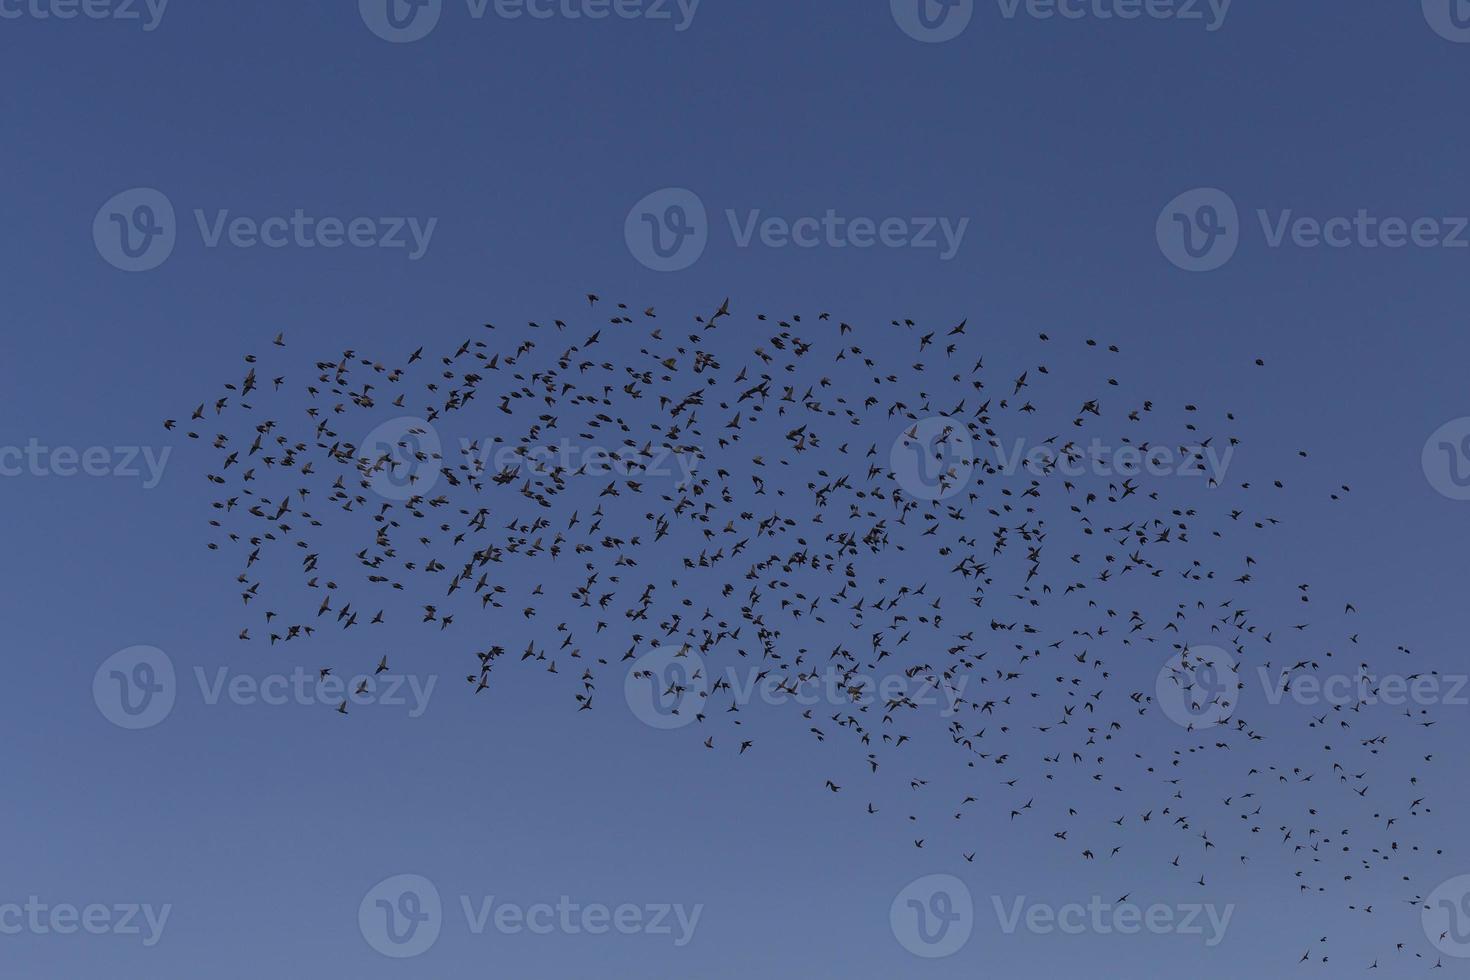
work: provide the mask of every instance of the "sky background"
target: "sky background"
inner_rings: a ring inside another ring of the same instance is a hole
[[[934,327],[967,318],[1003,360],[1044,329],[1121,344],[1150,392],[1237,410],[1256,477],[1306,447],[1305,483],[1353,486],[1339,507],[1317,492],[1297,498],[1269,557],[1325,595],[1354,598],[1381,653],[1413,647],[1416,667],[1464,671],[1463,555],[1469,504],[1437,492],[1420,459],[1431,432],[1468,414],[1470,249],[1270,247],[1255,212],[1445,218],[1470,214],[1463,105],[1470,47],[1440,34],[1419,4],[1235,3],[1216,31],[1199,21],[1011,18],[987,1],[953,40],[926,44],[904,32],[886,0],[703,1],[692,20],[505,18],[450,0],[425,38],[398,44],[376,35],[354,3],[169,3],[159,22],[39,18],[34,7],[0,0],[0,203],[5,356],[0,361],[1,445],[173,448],[162,480],[25,473],[3,477],[9,683],[0,687],[8,743],[0,901],[172,905],[160,943],[124,936],[0,935],[0,972],[17,977],[566,977],[1128,977],[1188,969],[1202,978],[1284,974],[1313,933],[1335,937],[1332,975],[1356,975],[1376,955],[1388,976],[1415,975],[1439,956],[1399,891],[1385,891],[1377,917],[1348,916],[1339,900],[1301,901],[1283,875],[1221,875],[1207,900],[1237,905],[1224,943],[1205,951],[1196,937],[1003,935],[988,910],[990,894],[1085,902],[1095,892],[1206,901],[1140,864],[1078,870],[1073,856],[1009,836],[1003,818],[971,828],[982,858],[963,868],[823,797],[826,757],[794,735],[756,766],[705,754],[693,732],[655,732],[604,690],[608,710],[574,717],[566,690],[534,679],[473,700],[463,686],[465,650],[404,626],[361,651],[334,631],[287,658],[240,644],[235,568],[206,553],[207,461],[159,423],[185,415],[282,330],[296,358],[450,348],[485,323],[584,317],[586,291],[683,321],[729,297],[742,312],[818,312],[874,329],[904,315]],[[320,707],[205,704],[192,669],[264,676],[296,665],[376,660],[381,648],[437,687],[424,714],[362,709],[348,723]],[[704,906],[692,943],[677,949],[667,936],[471,935],[457,909],[458,897]],[[427,249],[208,247],[192,214],[289,215],[298,207],[311,216],[438,219]],[[922,248],[740,247],[725,211],[771,215],[969,219],[957,255]],[[889,930],[888,905],[910,881],[936,872],[961,875],[982,908],[969,944],[943,960],[913,957]],[[358,930],[357,905],[380,880],[408,872],[432,879],[451,908],[437,944],[414,960],[379,956]],[[93,676],[108,656],[138,644],[165,650],[183,677],[171,716],[141,732],[115,727],[93,701]],[[1162,208],[1193,188],[1220,188],[1240,209],[1236,254],[1209,273],[1177,269],[1155,235]],[[111,197],[141,186],[163,193],[176,211],[174,251],[149,272],[117,269],[93,236],[94,217]],[[624,237],[630,208],[665,187],[692,190],[709,213],[705,252],[678,272],[650,270]],[[1470,870],[1461,821],[1469,797],[1456,759],[1440,766],[1435,810],[1414,827],[1446,855],[1420,867],[1427,887]],[[1467,708],[1440,707],[1435,739],[1448,760],[1465,739]],[[1470,975],[1470,960],[1445,958],[1444,976]],[[1396,941],[1429,959],[1383,958]],[[1299,711],[1281,729],[1307,745]]]

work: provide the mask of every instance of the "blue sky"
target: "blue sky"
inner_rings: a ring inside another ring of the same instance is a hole
[[[8,976],[485,976],[1102,977],[1192,971],[1203,978],[1284,973],[1317,935],[1333,936],[1332,975],[1357,975],[1373,958],[1410,976],[1440,955],[1400,890],[1385,887],[1372,918],[1297,896],[1286,875],[1223,870],[1206,898],[1159,871],[1157,856],[1084,869],[1044,838],[1014,835],[1002,811],[970,828],[976,863],[956,866],[956,847],[916,853],[898,820],[880,830],[822,790],[834,764],[791,717],[769,709],[771,753],[754,766],[641,723],[608,685],[605,710],[575,715],[566,688],[530,674],[475,700],[463,688],[465,648],[403,622],[360,649],[335,631],[288,655],[243,643],[234,566],[206,552],[210,459],[160,420],[183,417],[282,331],[300,365],[351,347],[373,357],[450,351],[485,323],[588,322],[587,291],[682,324],[730,296],[741,317],[833,311],[882,359],[911,356],[884,328],[895,317],[946,329],[961,319],[998,364],[1024,366],[1039,332],[1119,344],[1137,391],[1237,412],[1244,445],[1231,473],[1258,482],[1293,474],[1267,553],[1288,617],[1295,583],[1358,603],[1363,640],[1390,669],[1464,671],[1463,524],[1469,507],[1424,448],[1435,431],[1468,415],[1465,130],[1459,100],[1470,71],[1470,11],[1442,4],[1087,4],[963,3],[947,17],[877,0],[776,3],[623,4],[547,3],[533,8],[452,0],[389,20],[374,4],[88,4],[73,18],[63,0],[0,0],[5,345],[6,555],[11,681],[0,692],[12,749],[1,902],[170,907],[156,944],[137,934],[0,934]],[[1024,896],[1058,907],[1133,890],[1135,901],[1232,903],[1224,940],[1207,950],[1196,936],[1003,932],[990,898]],[[701,908],[687,944],[665,934],[473,931],[460,900],[556,905],[562,895],[581,905]],[[1433,812],[1415,819],[1414,834],[1446,849],[1414,867],[1425,888],[1470,871],[1458,828],[1467,798],[1453,760],[1467,709],[1444,703],[1432,735],[1393,751],[1441,753]],[[974,935],[943,959],[912,956],[890,926],[890,906],[911,881],[955,874],[976,900]],[[446,909],[437,942],[415,958],[381,956],[359,926],[359,908],[380,882],[403,873],[433,881]],[[100,711],[93,680],[108,657],[140,645],[163,651],[177,672],[175,704],[160,724],[129,731]],[[327,707],[250,693],[331,662],[354,674],[389,650],[419,688],[344,720]],[[1305,709],[1257,707],[1289,750],[1315,751]],[[223,669],[243,693],[210,699]]]

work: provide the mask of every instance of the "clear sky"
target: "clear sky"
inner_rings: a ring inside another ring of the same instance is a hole
[[[240,642],[235,566],[206,552],[210,461],[160,421],[185,415],[282,330],[301,366],[351,347],[373,357],[450,350],[484,322],[587,321],[587,291],[683,322],[729,297],[741,315],[834,312],[880,357],[910,357],[881,331],[896,316],[945,329],[965,317],[1001,363],[1022,363],[1038,331],[1123,346],[1136,389],[1238,413],[1241,479],[1270,480],[1287,461],[1311,491],[1292,497],[1269,553],[1290,607],[1294,582],[1356,605],[1375,660],[1464,673],[1466,501],[1422,455],[1435,430],[1470,414],[1464,93],[1470,70],[1470,4],[1086,1],[1051,4],[877,0],[626,2],[243,3],[0,0],[0,246],[6,356],[0,358],[9,683],[0,687],[8,759],[0,905],[149,906],[136,934],[27,927],[0,936],[0,974],[24,978],[349,977],[1078,977],[1284,975],[1316,935],[1332,936],[1330,976],[1415,976],[1439,955],[1401,889],[1384,888],[1370,917],[1294,893],[1289,866],[1222,872],[1207,895],[1159,872],[1158,854],[1082,869],[1041,835],[1013,836],[1002,813],[974,827],[965,850],[916,851],[896,820],[880,829],[822,789],[828,761],[789,718],[760,762],[706,753],[692,733],[645,726],[610,687],[603,710],[576,715],[565,687],[517,673],[477,700],[464,687],[466,647],[403,624],[371,639],[331,632],[288,655]],[[1135,901],[1230,903],[1235,911],[1218,946],[1187,935],[1005,932],[991,905],[1025,895],[1055,907],[1132,891]],[[1412,829],[1446,853],[1416,866],[1414,891],[1470,871],[1463,835],[1465,706],[1442,704],[1438,726],[1403,751],[1440,753],[1433,807]],[[336,661],[356,672],[389,651],[408,678],[401,709],[260,703],[250,685]],[[911,881],[956,874],[976,901],[974,934],[949,957],[915,957],[890,926],[890,906]],[[493,903],[671,907],[668,932],[477,931],[465,911]],[[411,959],[381,955],[363,926],[397,874],[431,880],[443,903],[438,940]],[[162,650],[177,673],[167,718],[131,731],[106,713],[107,658],[140,645]],[[1268,713],[1287,747],[1313,749],[1304,710]],[[211,697],[223,669],[246,693]],[[1445,977],[1470,973],[1470,960],[1445,956]],[[1342,483],[1353,491],[1332,507],[1319,489]]]

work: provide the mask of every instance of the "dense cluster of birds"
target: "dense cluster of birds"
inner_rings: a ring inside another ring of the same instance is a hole
[[[1314,672],[1369,672],[1351,600],[1318,601],[1309,584],[1259,594],[1287,480],[1233,481],[1219,473],[1165,479],[1088,469],[1091,439],[1144,451],[1163,444],[1182,462],[1239,446],[1234,414],[1136,396],[1116,344],[1046,333],[1011,345],[1031,351],[1007,371],[987,364],[985,335],[966,322],[930,330],[904,318],[873,329],[821,315],[737,320],[728,301],[674,329],[655,312],[589,297],[568,319],[504,330],[488,323],[438,357],[420,348],[383,361],[350,349],[309,365],[291,363],[283,335],[181,423],[188,437],[213,446],[210,549],[231,555],[247,618],[238,638],[274,647],[302,642],[321,629],[364,630],[405,617],[466,648],[466,696],[506,682],[507,671],[530,668],[564,678],[578,712],[621,703],[629,673],[642,670],[708,749],[756,760],[780,737],[771,711],[756,713],[732,676],[788,693],[836,672],[840,703],[790,702],[798,736],[850,748],[841,762],[862,778],[896,778],[909,799],[953,792],[940,827],[916,804],[903,822],[916,849],[950,839],[975,806],[996,806],[1011,826],[1087,862],[1120,858],[1134,833],[1178,840],[1170,869],[1204,889],[1215,862],[1261,862],[1301,894],[1337,895],[1354,914],[1425,899],[1404,864],[1422,847],[1401,837],[1427,806],[1420,772],[1435,756],[1417,747],[1380,764],[1389,739],[1413,740],[1435,722],[1427,708],[1375,705],[1372,693],[1303,713],[1310,737],[1278,739],[1237,695],[1196,688],[1192,659],[1202,644],[1225,650],[1247,673],[1263,667],[1284,691]],[[814,792],[838,794],[874,816],[893,807],[842,772],[814,781]],[[1198,730],[1162,717],[1154,687],[1160,669],[1180,682]],[[913,680],[914,688],[878,698],[859,681],[886,673]],[[640,666],[655,648],[698,666],[669,673]],[[1326,507],[1351,491],[1338,485],[1307,488]],[[1313,937],[1302,962],[1328,962],[1327,937]],[[364,667],[382,674],[390,661],[374,648]],[[489,642],[526,634],[525,648]],[[1375,903],[1371,888],[1402,890]],[[1008,467],[1022,447],[1032,464]],[[1273,624],[1283,606],[1299,616]]]

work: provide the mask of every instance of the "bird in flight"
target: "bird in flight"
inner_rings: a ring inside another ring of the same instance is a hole
[[[1122,347],[1052,326],[1030,341],[963,318],[928,328],[907,316],[864,327],[858,317],[737,315],[729,298],[675,324],[654,304],[606,304],[589,292],[584,306],[512,330],[486,323],[470,336],[395,353],[345,348],[298,359],[281,334],[192,409],[164,421],[212,455],[207,546],[244,595],[240,642],[264,619],[268,645],[303,650],[321,629],[372,631],[399,621],[465,658],[467,690],[493,704],[519,681],[562,685],[578,718],[595,719],[605,681],[690,729],[706,749],[759,766],[790,734],[768,712],[746,712],[753,695],[795,708],[802,736],[830,761],[819,794],[844,807],[853,779],[903,802],[864,810],[906,824],[912,846],[974,863],[985,812],[999,819],[1010,849],[1058,848],[1089,870],[1127,853],[1201,889],[1212,870],[1267,855],[1260,868],[1290,893],[1367,909],[1442,855],[1405,832],[1428,806],[1429,707],[1386,708],[1367,660],[1345,668],[1360,682],[1342,700],[1307,711],[1287,695],[1316,677],[1344,674],[1338,654],[1372,645],[1408,656],[1361,625],[1363,597],[1318,600],[1281,539],[1294,506],[1344,506],[1348,486],[1319,476],[1305,451],[1278,460],[1263,449],[1235,479],[1230,462],[1250,449],[1235,413],[1161,382],[1154,367],[1132,365]],[[1282,696],[1274,706],[1241,690],[1257,674]],[[1139,820],[1117,817],[1122,796]]]

